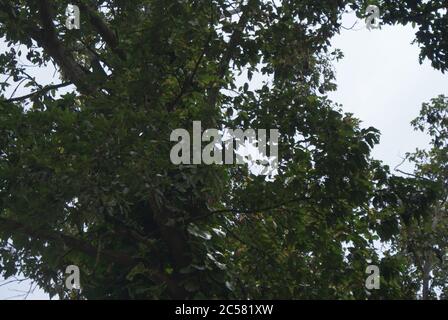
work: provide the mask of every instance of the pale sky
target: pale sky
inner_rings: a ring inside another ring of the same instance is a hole
[[[417,117],[422,103],[426,102],[440,94],[448,94],[448,77],[433,69],[427,60],[422,66],[418,62],[419,48],[410,44],[414,37],[414,32],[411,27],[393,26],[387,26],[379,30],[368,31],[364,27],[364,22],[360,20],[354,30],[345,30],[333,40],[334,47],[343,50],[345,58],[336,65],[338,90],[330,95],[332,100],[343,105],[344,112],[350,112],[363,121],[362,125],[366,127],[373,126],[380,130],[382,134],[380,145],[375,148],[373,154],[374,158],[382,160],[393,168],[400,163],[406,152],[411,152],[417,148],[424,148],[428,146],[429,138],[424,134],[414,131],[410,125],[410,121]],[[26,283],[1,286],[6,281],[0,278],[0,299],[10,298],[19,294],[17,290],[28,291],[30,284]],[[349,27],[358,19],[352,13],[344,17],[344,26]],[[47,295],[37,289],[27,299],[48,299]],[[51,79],[52,74],[45,72],[38,77]],[[17,96],[28,92],[18,90]],[[401,168],[412,170],[408,165]],[[2,51],[5,45],[0,45]]]
[[[400,163],[406,152],[413,152],[417,147],[422,148],[427,147],[430,140],[427,135],[414,131],[409,122],[418,116],[422,103],[426,102],[440,94],[448,95],[448,76],[433,69],[427,60],[421,66],[418,61],[419,49],[416,44],[411,45],[415,32],[410,26],[386,26],[379,30],[368,31],[364,26],[364,22],[360,20],[354,29],[362,29],[358,31],[351,31],[345,30],[333,40],[334,47],[339,48],[344,52],[345,57],[336,65],[338,90],[330,95],[333,100],[343,105],[344,111],[350,112],[363,121],[363,126],[373,126],[381,131],[381,143],[374,149],[373,156],[377,159],[382,160],[393,168]],[[356,16],[352,14],[345,17],[344,22],[345,27],[351,27],[356,20]]]

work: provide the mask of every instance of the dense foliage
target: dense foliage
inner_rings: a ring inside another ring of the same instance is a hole
[[[0,34],[9,46],[0,56],[0,71],[9,78],[0,83],[2,93],[20,83],[30,88],[32,94],[8,99],[5,95],[0,103],[0,272],[5,278],[22,273],[52,295],[71,297],[64,285],[64,269],[69,265],[80,266],[83,299],[118,298],[415,298],[423,286],[425,298],[434,297],[436,288],[446,293],[448,270],[443,260],[447,247],[446,230],[447,194],[448,102],[442,96],[425,105],[414,126],[433,135],[433,149],[408,155],[418,166],[413,176],[393,175],[387,167],[370,158],[370,151],[379,141],[379,132],[373,128],[362,128],[359,121],[328,99],[327,92],[335,89],[333,62],[343,57],[339,50],[330,50],[330,39],[341,30],[340,18],[349,7],[363,15],[368,4],[376,3],[384,8],[383,23],[417,24],[416,41],[422,46],[421,59],[429,58],[436,69],[447,70],[447,15],[444,1],[384,1],[380,2],[288,0],[283,1],[167,0],[71,0],[0,0]],[[177,128],[191,129],[193,120],[201,120],[204,128],[256,128],[280,130],[278,175],[270,179],[252,174],[243,166],[173,165],[170,161],[170,132]],[[366,266],[371,263],[381,266],[381,290],[369,292],[365,290]],[[53,62],[59,71],[53,83],[41,83],[29,74],[27,64],[47,70]],[[65,26],[65,9],[70,2],[81,9],[81,29],[68,30]],[[379,255],[377,243],[386,243],[389,249]],[[264,81],[254,86],[254,78]],[[231,14],[237,5],[239,13]]]

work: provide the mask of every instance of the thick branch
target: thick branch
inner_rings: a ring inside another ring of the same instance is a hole
[[[43,29],[41,30],[34,28],[29,28],[30,34],[39,45],[44,48],[45,52],[51,56],[60,67],[64,76],[71,80],[81,93],[86,94],[91,94],[95,92],[96,88],[90,85],[87,77],[88,73],[78,64],[64,47],[58,39],[56,30],[53,23],[53,16],[51,12],[51,6],[47,0],[39,0],[39,14]]]
[[[119,48],[119,43],[118,38],[114,32],[110,28],[108,25],[102,18],[95,9],[90,6],[83,1],[79,0],[75,1],[79,7],[82,12],[87,16],[88,16],[90,21],[92,25],[98,32],[106,43],[120,58],[124,60],[126,56],[124,51]]]

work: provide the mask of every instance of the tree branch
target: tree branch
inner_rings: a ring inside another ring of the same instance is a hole
[[[61,232],[50,230],[37,229],[25,224],[8,218],[0,217],[0,230],[6,230],[13,231],[16,233],[22,233],[33,238],[49,241],[61,241],[68,247],[74,250],[84,253],[97,260],[98,254],[98,248],[90,244],[83,240],[70,236],[66,235]],[[165,284],[173,298],[180,298],[186,296],[185,290],[179,282],[165,274],[161,271],[157,270],[151,270],[151,280],[158,284]],[[106,261],[117,264],[123,267],[132,267],[137,261],[131,256],[125,253],[107,250],[102,249],[101,254]]]
[[[199,216],[189,220],[189,222],[191,222],[203,219],[212,216],[212,215],[228,213],[241,214],[251,214],[269,211],[281,208],[285,205],[296,202],[308,200],[312,200],[311,199],[310,197],[297,197],[292,199],[284,201],[284,202],[267,207],[247,210],[242,210],[234,208],[227,208],[220,210],[211,211],[208,213],[204,215]]]
[[[245,29],[250,17],[250,9],[255,0],[249,0],[247,5],[241,9],[242,14],[237,24],[235,29],[230,38],[227,48],[221,61],[218,67],[218,74],[219,78],[223,78],[227,71],[230,62],[234,57],[235,51],[242,37],[244,30]],[[208,95],[208,104],[211,109],[215,107],[220,89],[220,86],[216,85],[210,89]]]
[[[12,230],[15,232],[21,232],[31,237],[49,241],[61,241],[69,247],[86,254],[94,258],[97,256],[97,249],[95,246],[91,245],[83,240],[70,236],[64,234],[60,232],[56,231],[37,229],[25,224],[8,218],[0,217],[0,229],[8,230]],[[123,266],[132,266],[133,258],[127,254],[105,250],[103,250],[102,255],[110,262],[116,263]]]
[[[75,85],[82,94],[91,94],[95,92],[96,88],[88,83],[91,83],[87,79],[88,72],[77,63],[72,56],[62,45],[58,38],[56,30],[53,21],[51,6],[47,0],[38,0],[39,8],[39,14],[42,25],[42,30],[35,27],[28,26],[27,29],[31,36],[45,51],[50,56],[51,56],[60,67],[63,74],[66,77]]]
[[[192,72],[190,74],[184,81],[180,91],[179,93],[173,101],[168,106],[168,111],[171,112],[175,110],[177,104],[192,84],[200,66],[203,59],[207,53],[212,36],[212,32],[207,38],[200,56],[196,62]]]
[[[50,85],[46,86],[39,90],[32,92],[29,94],[19,97],[12,98],[7,100],[4,101],[6,102],[16,102],[25,100],[31,98],[35,96],[40,96],[47,93],[49,91],[57,89],[68,86],[72,84],[71,82],[65,82],[60,84],[54,85]]]
[[[90,21],[92,25],[98,32],[106,43],[112,50],[114,52],[123,60],[126,58],[125,52],[119,48],[119,42],[118,38],[114,32],[110,28],[108,25],[97,12],[97,11],[88,4],[81,0],[77,0],[76,3],[84,14],[89,17]]]

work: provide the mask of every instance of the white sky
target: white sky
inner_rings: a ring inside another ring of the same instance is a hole
[[[393,26],[384,27],[380,30],[367,31],[364,27],[364,22],[360,20],[354,29],[359,31],[345,30],[333,40],[334,47],[342,49],[346,57],[336,65],[338,90],[330,95],[333,101],[342,104],[345,112],[350,112],[363,121],[363,127],[374,126],[382,132],[381,144],[374,149],[373,156],[377,159],[382,160],[393,168],[401,162],[405,153],[414,151],[417,147],[425,149],[428,145],[429,138],[424,134],[415,132],[410,125],[410,121],[417,117],[422,103],[426,102],[440,94],[448,94],[448,77],[432,69],[428,61],[419,66],[418,59],[419,50],[417,46],[410,44],[414,37],[414,32],[411,27]],[[16,290],[28,291],[30,283],[15,284],[1,286],[5,281],[0,279],[0,299],[10,298],[19,294]],[[357,19],[352,13],[344,17],[344,27],[350,27]],[[45,299],[49,297],[37,289],[27,299]],[[47,74],[39,75],[48,79],[53,75]],[[19,90],[16,95],[27,93]],[[407,170],[412,170],[408,165]]]
[[[349,31],[345,30],[338,36],[334,38],[333,45],[343,51],[345,56],[336,66],[338,90],[330,95],[333,100],[343,105],[344,111],[353,113],[358,118],[362,120],[365,127],[374,126],[382,132],[381,143],[374,149],[373,156],[377,159],[382,160],[393,168],[401,162],[405,153],[414,151],[416,147],[423,148],[427,147],[430,140],[427,135],[414,131],[409,122],[418,116],[422,103],[426,102],[440,94],[448,94],[448,77],[440,72],[433,69],[427,60],[421,66],[418,61],[419,49],[416,44],[411,45],[415,32],[410,26],[386,26],[379,30],[367,31],[362,20],[355,28],[360,31]],[[345,16],[344,26],[351,27],[356,20],[356,16],[353,14]]]

